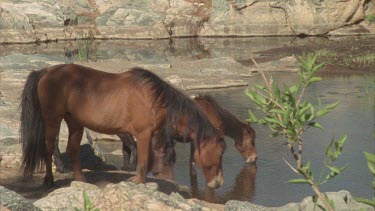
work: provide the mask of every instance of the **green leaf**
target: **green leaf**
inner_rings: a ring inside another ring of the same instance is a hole
[[[289,90],[291,94],[292,94],[296,93],[299,88],[299,85],[296,85],[289,87]]]
[[[331,110],[336,107],[339,103],[339,101],[336,102],[331,104],[329,104],[324,108],[327,110]]]
[[[316,81],[320,81],[323,79],[319,77],[312,77],[309,81],[309,83],[318,82]]]
[[[326,149],[325,151],[325,155],[331,160],[335,159],[334,158],[333,155],[332,146],[334,142],[334,141],[333,137],[329,145]]]
[[[322,109],[324,110],[320,110],[316,113],[316,117],[320,117],[325,115],[330,112],[330,110]]]
[[[264,119],[270,123],[273,123],[278,125],[282,127],[284,127],[284,125],[278,120],[273,118],[265,117]]]
[[[312,73],[313,74],[322,68],[325,64],[326,63],[321,63],[319,64],[314,67],[313,66]]]
[[[366,152],[364,152],[365,158],[366,158],[368,167],[373,176],[375,177],[375,154],[370,153]]]
[[[310,109],[311,105],[311,104],[308,103],[308,104],[302,107],[297,113],[298,117],[302,116],[302,115]]]
[[[316,118],[315,115],[315,110],[314,106],[311,105],[310,109],[310,113],[311,114],[307,115],[306,116],[307,121],[311,121]]]
[[[323,130],[324,129],[319,123],[315,122],[309,122],[308,125],[311,126],[322,129]]]
[[[347,168],[348,165],[344,165],[346,166],[339,168],[332,166],[327,166],[327,169],[328,167],[331,171],[326,177],[324,181],[320,184],[322,184],[328,181],[334,177],[338,175]]]
[[[262,90],[266,90],[268,89],[264,86],[257,84],[254,85],[257,89]]]
[[[287,181],[290,183],[300,184],[301,183],[309,184],[308,180],[301,178],[299,179],[294,179]]]
[[[369,199],[361,198],[354,197],[354,199],[358,202],[362,203],[375,207],[375,196],[373,199]]]
[[[284,115],[286,114],[286,111],[279,109],[271,109],[270,112],[279,114]]]
[[[327,166],[331,171],[337,174],[340,174],[341,173],[340,169],[334,166]]]
[[[250,118],[250,122],[258,122],[259,121],[257,117],[255,115],[251,110],[248,110],[248,113]]]

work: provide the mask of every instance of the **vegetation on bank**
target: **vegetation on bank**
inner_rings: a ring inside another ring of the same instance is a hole
[[[302,136],[305,131],[312,127],[323,129],[323,126],[318,123],[317,119],[327,114],[338,105],[338,102],[327,105],[323,107],[319,102],[318,108],[304,98],[305,90],[313,83],[320,81],[321,77],[316,77],[315,73],[323,67],[324,63],[316,64],[318,57],[336,56],[328,50],[323,50],[313,54],[309,54],[298,58],[300,67],[298,83],[292,86],[286,86],[282,89],[272,78],[267,78],[265,74],[261,71],[265,86],[255,84],[255,88],[246,90],[246,94],[255,105],[255,108],[263,113],[263,117],[259,118],[249,109],[249,121],[256,123],[268,125],[273,132],[272,136],[281,136],[286,138],[286,143],[296,163],[294,166],[284,159],[287,165],[297,174],[302,177],[288,181],[291,183],[308,184],[312,188],[315,193],[313,200],[316,205],[324,209],[334,210],[334,202],[328,198],[327,195],[319,190],[319,186],[327,182],[344,171],[347,165],[339,167],[332,165],[342,153],[343,145],[346,140],[347,136],[345,135],[337,141],[333,139],[329,145],[325,150],[324,165],[318,177],[312,172],[310,160],[304,163],[302,159],[303,143]],[[318,198],[323,203],[325,208],[318,204]]]

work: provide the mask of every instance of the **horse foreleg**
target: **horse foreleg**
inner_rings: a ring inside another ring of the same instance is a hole
[[[190,176],[194,176],[198,175],[196,173],[195,164],[194,155],[195,149],[194,144],[195,143],[191,142],[190,153],[190,160],[189,164],[190,168]]]
[[[54,151],[53,155],[53,159],[56,167],[56,171],[62,173],[68,172],[68,171],[64,165],[64,162],[63,164],[61,153],[59,149],[59,137],[57,134],[55,141]]]
[[[66,153],[68,154],[72,164],[72,170],[74,175],[74,179],[77,181],[85,181],[85,179],[82,172],[82,169],[79,157],[81,138],[82,140],[83,132],[84,128],[81,126],[73,122],[69,119],[64,119],[67,123],[68,128],[69,132],[68,144],[67,146]]]
[[[121,139],[122,143],[123,161],[123,165],[122,169],[124,170],[131,171],[133,170],[134,172],[136,164],[134,164],[134,160],[136,163],[136,157],[133,157],[133,162],[132,164],[130,163],[131,155],[134,156],[134,152],[136,155],[136,148],[135,144],[136,144],[131,134],[118,134],[120,135],[116,135]]]
[[[152,131],[145,131],[137,136],[137,148],[138,160],[137,171],[137,175],[129,179],[131,181],[138,184],[139,183],[145,183],[148,167],[149,154]]]
[[[56,137],[59,131],[60,125],[60,123],[54,122],[46,122],[46,132],[45,137],[46,151],[45,160],[46,172],[44,180],[44,184],[50,187],[54,185],[54,179],[52,171],[52,157],[55,149],[55,145]]]

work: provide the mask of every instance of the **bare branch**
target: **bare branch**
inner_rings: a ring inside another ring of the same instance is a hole
[[[282,158],[284,161],[295,173],[300,174],[288,161],[283,158]]]

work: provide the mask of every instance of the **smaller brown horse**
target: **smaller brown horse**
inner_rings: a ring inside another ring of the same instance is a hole
[[[222,136],[226,136],[231,138],[235,141],[235,146],[241,154],[247,163],[255,163],[257,158],[257,154],[255,146],[255,139],[256,133],[250,125],[250,123],[245,123],[239,120],[237,117],[227,110],[221,107],[213,97],[209,95],[199,95],[194,98],[195,102],[200,109],[208,118],[215,128],[217,128]],[[195,150],[193,144],[191,144],[190,165],[190,172],[191,176],[196,174],[194,166],[195,164],[193,155]]]
[[[44,163],[46,167],[45,184],[50,186],[54,184],[54,180],[52,172],[52,157],[55,147],[55,141],[58,136],[61,122],[63,118],[67,124],[69,132],[67,153],[70,157],[75,180],[85,181],[79,158],[79,149],[84,127],[100,133],[109,134],[130,134],[136,138],[138,159],[137,175],[131,179],[136,183],[144,183],[149,165],[149,152],[152,137],[158,137],[162,128],[167,128],[165,137],[182,136],[188,141],[194,141],[197,148],[194,153],[194,157],[204,174],[208,187],[217,188],[223,184],[222,157],[225,148],[225,144],[218,131],[209,121],[192,100],[148,70],[137,68],[118,74],[108,73],[75,64],[62,64],[29,73],[22,93],[21,108],[21,124],[20,131],[23,150],[22,167],[25,176],[32,176],[35,170]]]

